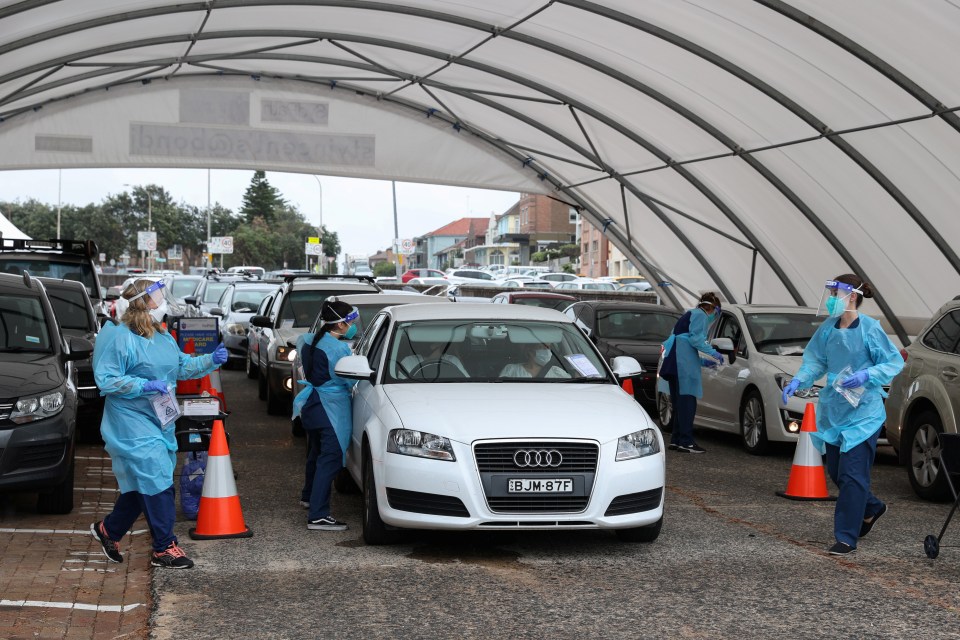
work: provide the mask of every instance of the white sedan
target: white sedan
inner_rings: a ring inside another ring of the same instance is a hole
[[[359,380],[353,396],[354,428],[347,456],[347,469],[363,492],[363,538],[369,545],[389,542],[396,528],[465,530],[580,529],[613,529],[623,540],[648,542],[657,539],[662,525],[665,477],[663,436],[650,418],[619,386],[620,379],[636,375],[642,370],[634,358],[618,357],[610,367],[570,319],[555,310],[517,305],[413,305],[385,308],[368,327],[353,356],[342,358],[335,368],[340,376]]]

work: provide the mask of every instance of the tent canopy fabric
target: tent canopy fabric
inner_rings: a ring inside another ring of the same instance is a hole
[[[25,234],[0,212],[0,236],[4,239],[15,239],[28,240],[32,238]]]
[[[0,169],[85,166],[160,166],[254,168],[442,183],[547,193],[582,211],[654,282],[670,282],[663,290],[667,302],[683,306],[707,289],[735,301],[814,305],[826,278],[856,272],[872,283],[879,294],[867,304],[904,343],[941,304],[960,290],[959,218],[952,209],[960,199],[960,89],[953,70],[960,33],[960,6],[954,3],[895,0],[457,0],[212,0],[208,1],[0,0]]]

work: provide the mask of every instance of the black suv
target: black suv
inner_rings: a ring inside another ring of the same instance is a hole
[[[220,298],[230,284],[236,282],[263,282],[258,278],[250,274],[222,274],[216,273],[207,275],[196,290],[194,295],[185,297],[184,302],[199,309],[201,315],[209,316],[212,309],[217,308]]]
[[[65,338],[76,337],[84,338],[95,344],[100,322],[82,283],[70,280],[57,280],[46,278],[39,278],[44,286],[54,311],[60,331]],[[101,395],[94,379],[92,359],[88,358],[76,361],[78,405],[77,410],[77,429],[79,442],[101,443],[99,431],[105,401]]]
[[[90,358],[94,346],[87,340],[79,337],[66,338],[61,335],[53,309],[43,284],[36,277],[0,274],[0,491],[40,491],[37,507],[41,513],[70,513],[74,503],[74,454],[76,430],[77,387],[74,361]]]
[[[83,241],[63,239],[55,239],[47,241],[11,239],[0,238],[0,273],[19,275],[28,270],[31,276],[80,281],[84,285],[97,313],[108,313],[108,308],[105,302],[105,291],[101,286],[94,262],[98,256],[98,245],[92,240]]]

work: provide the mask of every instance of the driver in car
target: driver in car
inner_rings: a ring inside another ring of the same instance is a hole
[[[541,343],[520,344],[520,350],[523,358],[523,362],[507,364],[500,372],[500,377],[525,378],[571,378],[570,374],[557,365],[547,366],[553,356],[551,349],[548,345]]]
[[[436,362],[446,362],[458,369],[464,377],[470,377],[459,358],[452,353],[449,353],[450,345],[446,342],[438,342],[420,343],[417,348],[417,352],[403,358],[400,362],[401,370],[408,372],[412,375],[415,375],[417,370],[422,363]]]

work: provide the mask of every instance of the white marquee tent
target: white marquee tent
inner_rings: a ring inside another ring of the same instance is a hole
[[[960,292],[959,218],[953,209],[960,198],[960,87],[954,70],[960,39],[960,5],[946,0],[347,0],[25,0],[0,4],[0,168],[139,166],[250,168],[419,181],[543,192],[569,203],[595,223],[655,282],[671,282],[662,292],[674,304],[687,304],[699,290],[716,289],[732,301],[816,304],[825,278],[851,271],[864,275],[880,292],[870,310],[886,318],[890,331],[904,339],[945,300]]]

